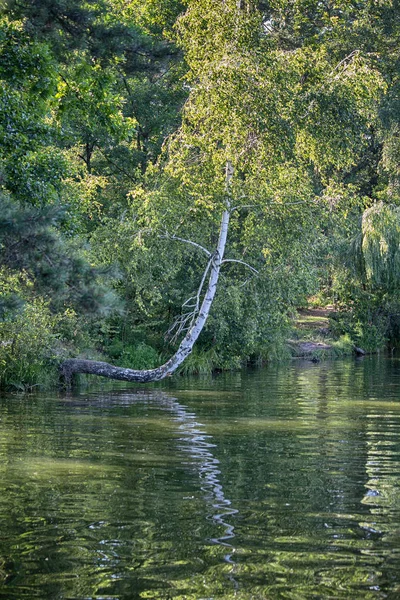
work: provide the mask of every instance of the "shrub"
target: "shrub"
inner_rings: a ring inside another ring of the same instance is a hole
[[[155,349],[143,342],[142,342],[137,345],[129,345],[124,347],[118,362],[124,367],[141,370],[142,369],[149,369],[157,367],[160,363],[160,359],[159,355]]]
[[[9,388],[26,389],[43,383],[56,374],[55,357],[55,351],[57,344],[57,339],[55,333],[56,317],[50,313],[48,305],[43,299],[39,298],[26,303],[23,308],[19,310],[17,314],[0,322],[0,387]],[[54,363],[53,371],[49,366],[49,361]]]

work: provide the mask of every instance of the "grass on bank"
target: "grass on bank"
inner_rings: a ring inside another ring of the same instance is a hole
[[[93,349],[94,344],[83,336],[77,350],[76,339],[77,322],[73,315],[63,316],[63,321],[51,314],[45,302],[35,302],[26,305],[14,320],[0,322],[0,389],[27,391],[38,388],[48,389],[59,385],[58,365],[64,358],[75,356],[104,361],[136,369],[150,369],[158,366],[167,360],[168,356],[162,355],[149,344],[142,341],[125,343],[117,338],[105,348],[103,354]],[[261,341],[259,351],[249,356],[230,355],[228,351],[224,353],[215,348],[206,350],[198,344],[177,372],[184,375],[204,375],[220,370],[236,370],[250,364],[260,366],[269,362],[289,360],[293,358],[303,358],[311,360],[323,360],[353,355],[356,344],[364,348],[368,353],[384,346],[386,339],[379,328],[369,325],[363,330],[352,322],[350,313],[336,313],[330,309],[311,309],[299,311],[285,337],[282,333],[273,338]]]

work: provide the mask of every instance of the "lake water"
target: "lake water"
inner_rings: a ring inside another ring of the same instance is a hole
[[[298,363],[206,378],[176,378],[158,387],[105,390],[71,396],[55,395],[7,396],[0,399],[0,599],[110,599],[129,600],[139,598],[188,599],[387,599],[400,599],[400,359],[379,357],[316,364]]]

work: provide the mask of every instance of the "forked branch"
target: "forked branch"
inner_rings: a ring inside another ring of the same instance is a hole
[[[171,338],[171,341],[176,341],[180,334],[186,331],[192,327],[200,309],[201,296],[208,273],[212,264],[213,259],[212,255],[206,266],[199,286],[196,294],[187,299],[182,306],[183,312],[176,318],[174,322],[168,330],[166,335]]]
[[[222,214],[218,241],[215,251],[212,255],[208,251],[198,244],[192,243],[206,252],[210,259],[196,295],[194,297],[194,310],[197,316],[192,315],[189,329],[180,344],[177,351],[166,363],[154,369],[146,370],[140,370],[118,367],[102,362],[78,359],[70,359],[63,362],[60,368],[61,373],[69,387],[73,373],[81,373],[92,374],[113,379],[134,382],[142,382],[159,381],[172,374],[192,351],[193,347],[201,332],[207,320],[216,291],[226,245],[230,216],[230,208],[229,187],[233,172],[233,166],[228,162],[226,166],[226,185],[227,189],[225,207]],[[201,292],[209,272],[208,285],[200,304]]]

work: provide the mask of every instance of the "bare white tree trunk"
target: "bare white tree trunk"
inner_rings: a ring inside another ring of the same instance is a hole
[[[232,164],[228,162],[226,166],[226,176],[227,194],[225,206],[222,216],[217,246],[211,257],[211,268],[207,265],[210,270],[208,285],[199,310],[198,314],[174,355],[164,364],[156,368],[148,370],[136,370],[128,368],[117,367],[104,362],[81,359],[69,359],[63,362],[60,367],[61,374],[69,387],[72,375],[76,373],[92,374],[112,379],[135,382],[147,382],[158,381],[172,374],[183,362],[191,352],[207,320],[215,295],[226,245],[230,216],[229,184],[233,174]]]

